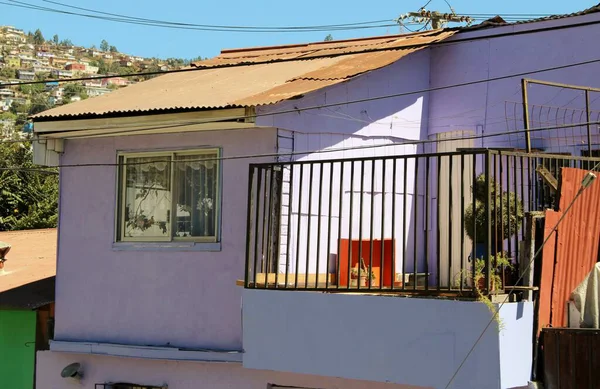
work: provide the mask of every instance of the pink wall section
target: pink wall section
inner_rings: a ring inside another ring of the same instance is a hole
[[[95,383],[122,382],[159,386],[166,383],[171,389],[267,389],[267,383],[319,389],[431,389],[431,388],[400,385],[354,380],[246,369],[239,364],[163,361],[61,353],[46,351],[37,353],[37,389],[94,389]],[[81,385],[71,382],[60,377],[60,372],[64,367],[73,362],[80,362],[83,368],[84,378]]]
[[[56,316],[55,339],[60,340],[89,340],[128,344],[241,349],[241,289],[234,283],[244,275],[245,221],[249,159],[223,160],[222,250],[218,252],[146,251],[114,251],[113,246],[116,170],[114,166],[63,168],[61,174],[61,212],[56,299]],[[265,129],[244,130],[70,140],[66,142],[61,164],[115,163],[117,150],[150,150],[158,148],[171,148],[213,146],[222,147],[223,157],[252,154],[273,153],[275,149],[275,130]]]

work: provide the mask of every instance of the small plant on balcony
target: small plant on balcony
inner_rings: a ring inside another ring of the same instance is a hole
[[[350,276],[351,280],[351,286],[368,286],[375,278],[375,274],[372,270],[370,273],[368,268],[365,264],[363,258],[361,258],[359,263],[351,269]],[[368,283],[366,282],[368,277]]]
[[[471,278],[473,282],[473,289],[477,297],[477,300],[485,304],[493,315],[498,325],[499,331],[505,327],[502,321],[497,315],[495,307],[488,296],[482,292],[486,289],[485,280],[486,261],[482,258],[475,259],[475,270],[474,275],[470,269],[465,269],[457,275],[458,278],[455,283],[459,285],[461,277],[465,282]],[[515,267],[505,252],[501,252],[489,257],[490,263],[495,265],[490,270],[490,288],[489,293],[495,292],[504,288],[503,279],[502,275],[507,271],[512,271]]]
[[[521,227],[524,215],[523,205],[516,193],[508,191],[502,192],[499,186],[494,179],[489,177],[490,195],[489,203],[490,211],[490,223],[492,234],[490,238],[492,249],[494,251],[501,251],[504,240],[513,237]],[[474,184],[473,194],[475,198],[475,204],[471,203],[465,211],[464,219],[465,231],[468,236],[475,244],[477,248],[474,256],[480,258],[490,254],[494,256],[495,252],[490,253],[486,253],[484,245],[488,233],[487,225],[486,198],[488,194],[486,188],[486,178],[485,174],[481,174],[477,178]]]

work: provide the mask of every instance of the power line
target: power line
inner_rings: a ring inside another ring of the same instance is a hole
[[[596,176],[593,172],[600,167],[600,162],[590,169],[584,178],[577,193],[562,214],[560,218],[546,237],[541,245],[533,255],[531,260],[518,279],[514,284],[518,284],[532,265],[537,257],[541,252],[543,248],[555,232],[560,224],[563,220],[581,194],[591,185],[596,178]],[[483,337],[487,330],[496,318],[501,309],[508,300],[509,296],[514,292],[516,286],[513,286],[502,302],[495,311],[490,320],[454,373],[448,383],[446,384],[445,389],[448,389],[467,360]]]
[[[63,79],[59,79],[44,81],[30,81],[14,83],[8,83],[0,84],[0,87],[5,87],[25,85],[42,84],[50,82],[71,82],[107,79],[121,77],[131,77],[161,75],[173,73],[178,73],[192,71],[210,70],[214,69],[245,66],[249,66],[263,64],[263,61],[251,64],[245,63],[223,64],[212,65],[209,67],[198,67],[163,71],[151,72],[143,72],[119,75],[108,75]],[[406,49],[424,47],[434,47],[463,42],[480,40],[510,36],[515,36],[540,32],[552,31],[600,24],[600,20],[573,24],[548,27],[520,31],[516,31],[472,37],[447,40],[430,43],[423,43],[405,46],[401,49]],[[581,62],[554,68],[547,68],[548,70],[561,69],[566,67],[577,66],[600,61],[600,60],[594,60]],[[345,52],[338,54],[330,54],[310,57],[310,59],[325,58],[347,55]],[[270,61],[269,63],[287,62],[299,61],[301,59],[295,58],[287,58]],[[390,51],[390,48],[375,48],[366,52],[371,52]],[[533,74],[539,72],[548,71],[546,70],[525,72],[520,74]],[[0,0],[0,4],[4,3]]]
[[[391,22],[392,20],[388,19],[384,19],[372,21],[325,25],[305,26],[243,26],[221,25],[213,25],[166,21],[162,20],[134,17],[126,15],[100,11],[88,8],[79,7],[55,1],[47,0],[42,0],[45,2],[58,5],[69,8],[106,15],[120,17],[128,19],[144,21],[153,23],[166,24],[180,26],[187,26],[213,28],[251,29],[272,29],[276,30],[283,29],[299,30],[319,28],[347,27],[373,24],[378,23]]]
[[[211,158],[203,158],[195,160],[186,160],[189,162],[198,162],[249,159],[274,157],[289,156],[296,156],[314,154],[321,154],[353,150],[372,149],[411,145],[415,146],[436,143],[446,142],[460,140],[481,139],[513,134],[517,134],[525,132],[524,128],[516,131],[510,131],[459,137],[453,137],[441,139],[419,140],[411,140],[386,144],[355,146],[317,150],[310,150],[294,152],[278,153],[269,153],[240,155]],[[147,164],[150,162],[128,163],[94,163],[72,164],[66,164],[49,167],[42,169],[57,168],[98,167],[132,165],[140,165]],[[589,122],[529,129],[530,132],[544,131],[589,125],[600,125],[600,121]],[[158,127],[159,129],[168,128],[175,126],[182,126],[179,123],[178,125]],[[364,160],[368,160],[373,157],[365,157]],[[160,161],[164,163],[169,161]],[[149,130],[147,128],[142,130]]]
[[[189,25],[183,23],[169,22],[155,22],[147,21],[142,18],[130,17],[113,17],[75,12],[40,6],[16,0],[9,0],[10,3],[4,2],[0,2],[2,4],[15,7],[60,14],[83,17],[93,19],[109,21],[128,24],[141,25],[173,29],[223,32],[249,32],[257,33],[280,32],[321,32],[368,29],[394,26],[389,19],[388,24],[372,25],[358,25],[323,27],[312,27],[308,26],[304,27],[292,26],[297,28],[286,28],[268,27],[264,28],[256,27],[232,26],[222,27],[207,25],[204,27]],[[100,13],[102,11],[91,11]]]

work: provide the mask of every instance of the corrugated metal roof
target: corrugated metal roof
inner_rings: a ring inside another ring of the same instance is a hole
[[[79,117],[93,117],[118,114],[142,113],[241,107],[272,104],[332,85],[372,70],[386,66],[413,52],[427,46],[410,47],[414,45],[425,45],[445,39],[453,35],[456,31],[435,30],[422,33],[332,42],[323,42],[300,45],[239,50],[227,50],[217,57],[194,64],[199,70],[168,74],[118,90],[112,93],[58,107],[35,115],[33,119],[61,119]]]
[[[499,15],[493,18],[487,20],[479,24],[471,26],[472,27],[462,28],[463,32],[464,31],[475,29],[490,28],[511,25],[527,24],[532,23],[541,22],[579,16],[600,12],[600,4],[599,4],[584,10],[568,14],[562,14],[552,15],[544,17],[533,19],[514,22],[507,22]]]
[[[6,257],[7,259],[3,267],[0,271],[0,293],[14,289],[56,275],[56,261],[57,229],[46,229],[44,230],[32,230],[20,231],[0,232],[0,240],[10,244],[11,248]]]

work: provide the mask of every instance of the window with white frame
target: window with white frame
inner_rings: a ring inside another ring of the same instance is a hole
[[[117,240],[125,242],[130,241],[160,242],[178,240],[201,242],[219,242],[220,180],[220,165],[219,161],[220,151],[216,149],[202,149],[191,151],[157,152],[139,153],[123,153],[119,155],[119,180],[117,221]]]

